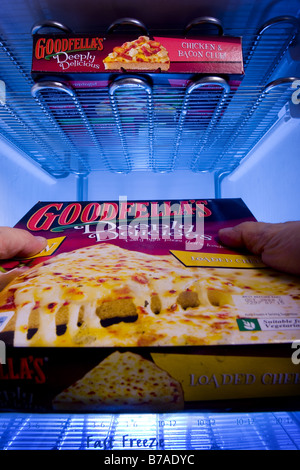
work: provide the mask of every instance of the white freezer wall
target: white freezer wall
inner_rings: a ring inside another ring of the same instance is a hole
[[[176,171],[169,173],[157,173],[141,171],[136,171],[128,174],[115,174],[99,172],[92,173],[89,177],[88,188],[89,200],[111,200],[113,199],[118,200],[119,196],[127,196],[127,200],[134,200],[138,199],[143,200],[159,199],[163,200],[172,199],[179,199],[214,198],[214,179],[213,174],[194,173],[187,171]]]
[[[283,117],[248,155],[240,167],[222,181],[221,192],[222,197],[241,197],[258,220],[266,222],[283,222],[295,220],[300,220],[300,119]]]
[[[0,140],[0,226],[14,226],[20,219],[34,204],[40,200],[54,200],[58,199],[62,192],[66,198],[74,199],[76,192],[76,181],[74,177],[65,179],[62,187],[62,181],[54,179],[32,163],[24,155],[4,141]],[[59,187],[63,188],[63,192],[59,190]]]
[[[43,171],[22,154],[5,142],[0,140],[0,226],[14,226],[29,209],[38,201],[73,201],[77,199],[77,178],[73,175],[63,179],[56,180]],[[158,174],[146,172],[133,172],[129,174],[114,174],[103,171],[91,173],[87,179],[87,200],[116,200],[126,195],[128,200],[141,199],[163,199],[210,198],[214,197],[213,174],[198,174],[186,172],[162,174]]]
[[[258,220],[269,222],[284,222],[290,220],[300,220],[300,118],[287,118],[285,114],[267,135],[248,155],[240,167],[224,180],[221,185],[221,196],[229,198],[241,197]],[[4,141],[0,141],[0,226],[14,226],[27,211],[38,201],[72,201],[77,199],[77,179],[73,174],[67,178],[56,180],[44,172],[27,158]],[[121,196],[125,196],[129,199],[172,199],[213,198],[215,195],[213,174],[202,173],[176,172],[168,174],[157,174],[137,171],[126,175],[101,172],[91,173],[88,178],[87,200],[117,200]]]

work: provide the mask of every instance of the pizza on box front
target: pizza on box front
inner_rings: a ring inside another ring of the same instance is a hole
[[[126,42],[119,46],[114,48],[112,52],[105,58],[103,62],[106,70],[118,70],[122,68],[129,70],[135,69],[142,70],[155,70],[159,69],[162,71],[167,71],[170,66],[170,60],[166,48],[157,41],[152,40],[146,36],[141,36],[134,41]]]
[[[11,315],[3,331],[12,333],[14,346],[77,346],[140,347],[147,346],[202,345],[267,341],[280,341],[287,338],[296,339],[297,330],[290,329],[285,332],[272,328],[264,331],[242,332],[237,325],[237,319],[246,316],[242,307],[251,299],[256,302],[253,307],[256,312],[275,297],[279,303],[277,318],[283,315],[285,310],[294,318],[299,307],[299,286],[296,279],[265,269],[231,269],[186,267],[172,255],[154,255],[125,249],[113,244],[103,242],[97,245],[81,248],[54,256],[28,269],[9,283],[0,294],[0,315]],[[292,299],[290,303],[285,304],[285,299]],[[271,314],[265,313],[267,321]]]
[[[104,411],[131,410],[138,411],[167,410],[181,410],[184,406],[184,396],[181,384],[166,371],[161,369],[153,362],[138,354],[127,351],[122,353],[115,351],[77,381],[60,392],[53,400],[53,410],[74,410],[95,411],[100,410]]]

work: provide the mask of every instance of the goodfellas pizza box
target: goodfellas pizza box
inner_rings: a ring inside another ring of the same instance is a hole
[[[33,38],[32,73],[34,79],[49,75],[61,75],[67,77],[73,74],[79,74],[89,76],[92,81],[97,74],[122,72],[179,73],[221,74],[244,75],[241,38],[225,36],[208,36],[195,38],[173,37],[150,37],[143,35],[132,36],[110,35],[104,38],[98,35],[52,34],[35,34]]]
[[[47,248],[30,259],[2,261],[0,303],[0,406],[2,410],[126,412],[164,412],[200,408],[231,406],[271,403],[271,399],[289,397],[288,403],[300,396],[300,288],[299,278],[271,270],[264,265],[258,257],[246,252],[234,252],[221,245],[218,238],[218,229],[255,219],[241,199],[200,200],[130,201],[124,197],[117,201],[75,202],[38,202],[16,226],[48,240]]]

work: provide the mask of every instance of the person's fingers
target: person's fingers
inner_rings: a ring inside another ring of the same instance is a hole
[[[44,249],[47,245],[47,241],[44,237],[35,236],[25,230],[15,228],[5,227],[0,227],[0,259],[8,259],[12,258],[17,257],[23,258],[31,256],[38,253]]]
[[[220,241],[225,245],[235,248],[246,248],[250,251],[255,254],[261,254],[268,239],[271,235],[275,228],[271,224],[260,222],[245,222],[235,226],[222,229],[218,233]]]
[[[232,248],[245,248],[256,255],[260,255],[263,262],[270,267],[284,272],[300,275],[300,222],[288,222],[275,224],[259,222],[245,222],[233,227],[219,230],[219,238],[222,244]]]

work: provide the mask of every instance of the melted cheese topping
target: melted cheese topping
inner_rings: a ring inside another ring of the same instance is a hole
[[[11,324],[6,325],[7,330],[14,330],[14,344],[18,346],[129,346],[215,344],[249,340],[249,333],[244,336],[237,328],[236,320],[239,316],[239,310],[233,301],[233,296],[244,294],[253,295],[295,294],[299,302],[299,284],[292,283],[291,278],[265,270],[239,269],[187,268],[171,255],[155,256],[123,249],[113,245],[105,243],[61,254],[27,271],[9,284],[0,295],[0,310],[16,310]],[[103,326],[100,316],[119,317],[118,322]],[[36,330],[32,336],[28,335],[29,330]],[[256,332],[258,340],[263,332]],[[114,306],[114,311],[110,313],[110,306]],[[59,326],[65,326],[59,332]],[[274,333],[270,337],[274,341]]]
[[[149,410],[158,408],[179,409],[183,409],[183,394],[181,385],[166,372],[162,370],[153,363],[137,354],[129,352],[121,353],[117,351],[110,355],[78,381],[63,391],[54,399],[53,404],[54,409],[78,409],[87,411],[100,409],[116,411],[118,409],[142,409]]]
[[[140,36],[137,40],[130,42],[126,42],[120,47],[115,47],[112,52],[104,59],[103,63],[120,62],[126,63],[135,62],[160,63],[169,63],[169,58],[167,50],[162,46],[159,42],[150,40],[147,36]]]

